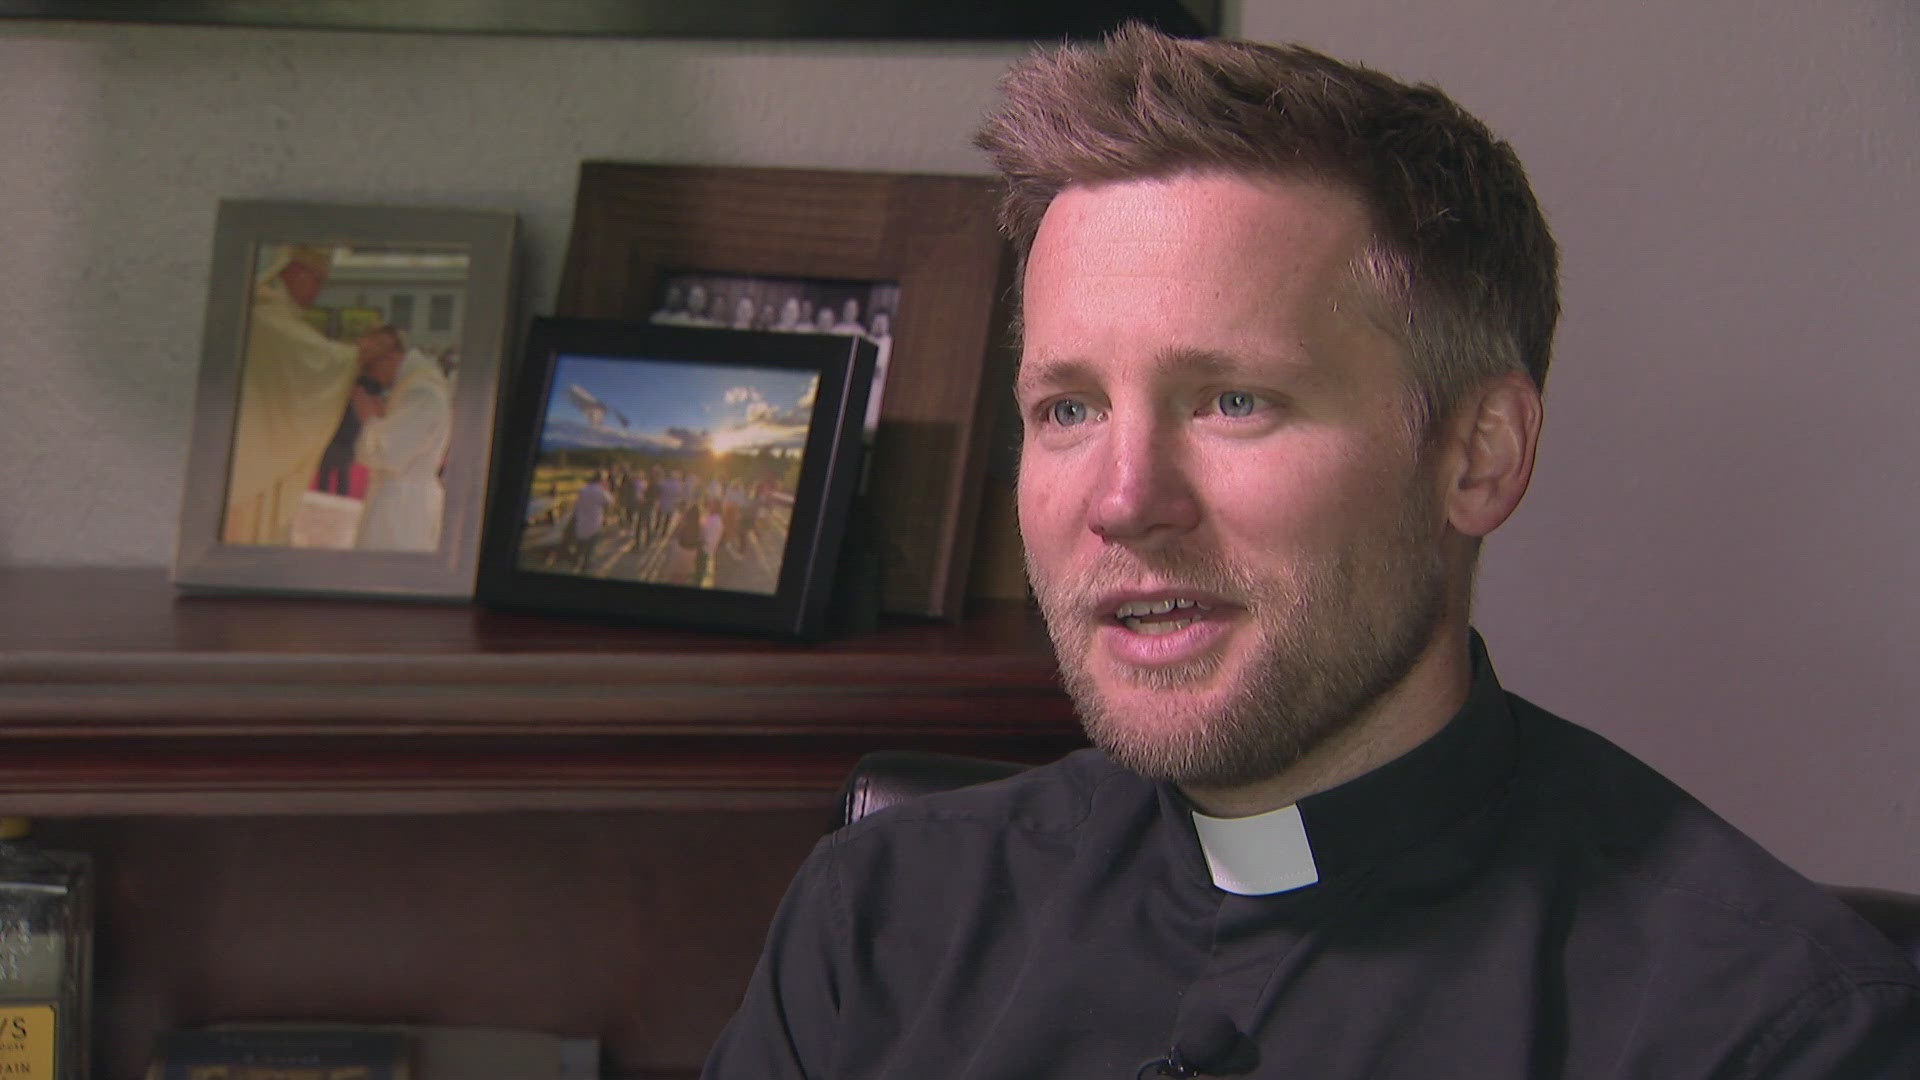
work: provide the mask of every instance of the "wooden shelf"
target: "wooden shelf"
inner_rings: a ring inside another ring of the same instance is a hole
[[[873,633],[810,646],[486,611],[472,605],[250,596],[178,596],[158,570],[0,570],[0,787],[8,812],[38,817],[47,844],[91,852],[100,871],[95,1028],[97,1077],[137,1080],[157,1032],[227,1019],[323,1019],[521,1026],[602,1037],[609,1077],[690,1077],[736,1003],[783,887],[829,822],[832,799],[852,761],[869,749],[921,747],[1039,762],[1082,744],[1042,629],[1022,604],[998,602],[959,623],[895,622]]]
[[[818,805],[866,749],[917,747],[1039,761],[1081,744],[1042,629],[1022,604],[994,601],[962,623],[895,622],[874,633],[809,645],[488,611],[474,606],[255,596],[177,596],[159,570],[0,570],[0,787],[27,813],[428,811],[516,808],[708,808]]]

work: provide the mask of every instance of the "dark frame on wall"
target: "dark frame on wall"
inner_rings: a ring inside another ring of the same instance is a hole
[[[722,0],[718,3],[688,4],[672,0],[384,0],[376,4],[364,0],[0,0],[0,18],[15,18],[359,30],[576,36],[848,39],[1013,40],[1096,37],[1134,19],[1179,36],[1204,36],[1220,32],[1221,0],[978,0],[963,4],[926,3],[921,0]]]

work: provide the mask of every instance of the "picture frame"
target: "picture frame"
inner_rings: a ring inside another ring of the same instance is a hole
[[[898,286],[889,369],[878,415],[861,516],[872,523],[865,541],[876,553],[881,611],[914,616],[955,619],[962,613],[994,416],[989,387],[1009,385],[1013,359],[1007,335],[1015,260],[994,222],[999,189],[991,178],[795,169],[656,165],[591,160],[581,165],[572,229],[556,304],[557,314],[576,317],[643,319],[656,309],[664,280],[688,274]]]
[[[662,273],[659,284],[659,296],[647,321],[665,325],[688,325],[794,334],[845,333],[868,337],[876,346],[875,373],[863,426],[863,437],[870,447],[876,437],[893,342],[892,317],[898,306],[899,286],[893,283],[762,277],[754,274]]]
[[[703,329],[638,321],[548,317],[533,319],[504,418],[483,550],[477,597],[492,606],[813,639],[827,633],[844,538],[863,458],[862,423],[874,371],[875,346],[862,336]]]
[[[249,591],[465,599],[474,593],[502,367],[512,323],[519,226],[513,212],[486,209],[382,206],[233,199],[219,203],[173,581],[184,591]],[[373,333],[365,328],[376,312],[386,321]],[[403,307],[409,313],[406,327],[390,321]]]

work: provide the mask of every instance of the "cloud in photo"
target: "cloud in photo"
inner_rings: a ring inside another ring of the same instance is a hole
[[[793,405],[778,408],[752,386],[731,387],[724,396],[725,405],[738,410],[737,419],[720,427],[712,436],[712,447],[716,452],[737,451],[756,451],[767,447],[796,451],[804,449],[818,383],[817,377],[809,381]]]

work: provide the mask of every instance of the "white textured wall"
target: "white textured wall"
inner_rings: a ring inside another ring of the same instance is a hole
[[[0,559],[16,564],[169,564],[172,559],[216,204],[222,196],[497,207],[519,212],[528,237],[528,310],[551,311],[579,161],[585,158],[941,172],[982,171],[965,137],[1014,47],[865,47],[470,37],[0,22],[0,351],[0,459],[13,464],[0,482]]]
[[[1446,87],[1519,146],[1564,244],[1566,304],[1540,470],[1528,505],[1488,548],[1480,616],[1507,684],[1637,750],[1809,874],[1920,891],[1920,601],[1915,601],[1920,317],[1920,10],[1904,0],[1619,0],[1603,5],[1571,0],[1243,0],[1235,19],[1244,37],[1293,39]],[[518,210],[529,229],[531,305],[549,307],[580,158],[970,172],[983,168],[965,139],[1011,49],[993,46],[814,46],[430,37],[0,23],[0,503],[0,560],[17,565],[166,564],[171,559],[215,201],[223,196],[492,205]]]

